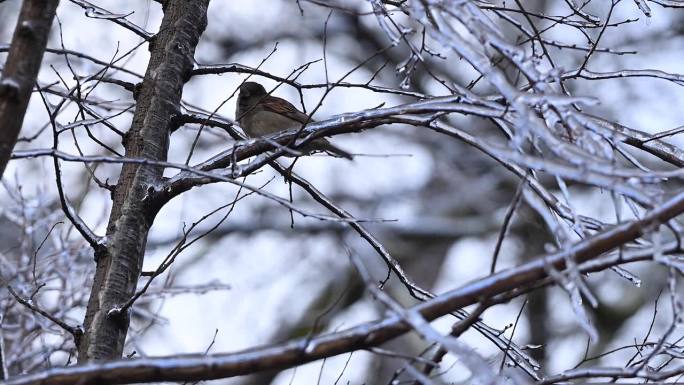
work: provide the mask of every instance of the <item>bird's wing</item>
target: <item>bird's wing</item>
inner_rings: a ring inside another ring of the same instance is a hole
[[[281,98],[270,96],[266,96],[260,103],[264,110],[270,111],[287,117],[290,119],[297,121],[303,124],[312,121],[309,116],[300,111],[289,102],[286,100]]]

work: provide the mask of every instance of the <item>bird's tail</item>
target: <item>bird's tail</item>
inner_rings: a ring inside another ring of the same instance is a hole
[[[328,142],[326,142],[322,149],[329,154],[337,157],[341,157],[349,160],[353,160],[353,155],[345,150],[342,149]]]
[[[330,143],[327,139],[323,138],[319,138],[297,149],[303,151],[306,155],[315,152],[324,152],[335,157],[340,157],[345,158],[349,160],[353,160],[353,155],[350,153]]]

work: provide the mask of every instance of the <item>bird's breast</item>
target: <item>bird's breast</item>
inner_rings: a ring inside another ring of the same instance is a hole
[[[259,137],[294,128],[300,127],[301,123],[279,114],[268,111],[255,111],[257,112],[249,113],[241,119],[241,125],[247,135],[251,137]]]

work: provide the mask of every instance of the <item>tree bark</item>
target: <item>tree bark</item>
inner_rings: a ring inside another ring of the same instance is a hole
[[[8,378],[8,374],[5,356],[4,353],[5,349],[4,348],[4,341],[2,333],[2,330],[0,330],[0,381],[6,380]]]
[[[149,229],[159,208],[151,205],[145,199],[148,189],[160,183],[163,171],[162,167],[126,164],[122,168],[113,199],[113,204],[107,228],[106,251],[96,256],[97,266],[84,323],[85,333],[79,344],[79,362],[107,360],[121,357],[129,324],[129,315],[115,311],[134,294],[141,271]],[[195,48],[206,26],[206,14],[209,0],[170,0],[164,4],[164,15],[159,33],[150,41],[151,58],[139,92],[136,96],[137,103],[132,125],[124,141],[127,157],[144,158],[164,162],[167,157],[171,119],[178,113],[184,83],[192,66]]]
[[[17,140],[36,79],[47,43],[49,33],[59,0],[24,0],[13,36],[11,45],[0,82],[0,179],[3,174]]]

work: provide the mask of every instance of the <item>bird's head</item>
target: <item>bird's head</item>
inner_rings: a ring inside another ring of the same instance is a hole
[[[244,97],[253,97],[255,96],[260,97],[266,95],[267,93],[265,89],[261,84],[254,82],[244,82],[240,87],[239,98]]]
[[[256,103],[261,99],[267,95],[265,88],[260,84],[255,82],[246,82],[241,85],[239,89],[238,102],[238,106],[243,109],[253,108]]]

